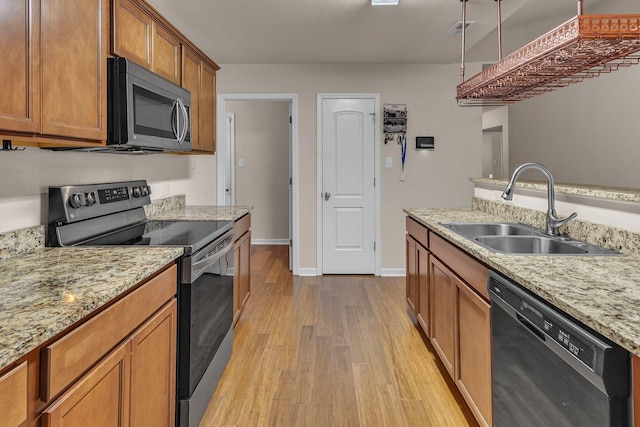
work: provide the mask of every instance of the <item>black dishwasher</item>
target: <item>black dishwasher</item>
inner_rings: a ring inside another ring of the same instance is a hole
[[[563,427],[628,427],[630,423],[630,356],[629,352],[508,279],[494,272],[489,272],[488,285],[492,307],[491,313],[493,397],[493,409],[494,427],[538,427],[542,426]]]

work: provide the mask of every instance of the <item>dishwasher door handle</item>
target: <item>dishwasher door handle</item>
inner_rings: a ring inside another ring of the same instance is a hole
[[[534,324],[526,318],[520,314],[516,312],[516,317],[519,322],[531,332],[538,337],[541,341],[545,342],[546,341],[546,337],[544,333]]]

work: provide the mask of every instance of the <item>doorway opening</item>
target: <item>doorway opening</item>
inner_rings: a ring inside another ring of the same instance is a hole
[[[217,127],[218,146],[216,164],[216,200],[219,205],[252,204],[255,210],[261,209],[260,206],[267,206],[269,212],[280,208],[279,214],[262,215],[251,222],[259,226],[259,221],[268,221],[270,216],[273,223],[265,228],[277,228],[277,238],[261,238],[258,234],[256,241],[260,243],[289,244],[289,267],[294,275],[298,275],[299,266],[298,197],[298,103],[297,94],[217,94],[217,120],[221,125]],[[238,189],[242,192],[255,192],[250,201],[243,201],[242,197],[238,197]],[[287,214],[282,215],[282,209],[286,210]],[[260,186],[266,187],[258,190]]]
[[[482,177],[487,178],[500,180],[503,179],[504,174],[503,167],[503,132],[502,125],[487,129],[483,129],[482,167]]]

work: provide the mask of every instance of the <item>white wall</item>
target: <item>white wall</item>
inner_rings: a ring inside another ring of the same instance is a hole
[[[402,207],[458,207],[470,205],[473,189],[467,178],[481,175],[481,109],[458,107],[455,100],[455,90],[459,77],[459,65],[223,65],[217,76],[218,93],[297,93],[299,97],[299,145],[300,269],[316,269],[316,206],[319,196],[316,192],[316,93],[381,93],[381,103],[406,103],[408,110],[408,150],[406,164],[407,181],[400,183],[400,147],[396,144],[382,145],[381,154],[381,229],[382,240],[379,244],[383,269],[403,269],[405,264],[404,236],[405,218]],[[431,136],[435,136],[435,151],[415,151],[415,136]],[[394,169],[384,169],[384,157],[393,157]]]
[[[147,179],[152,189],[152,199],[180,194],[187,194],[187,204],[215,204],[215,159],[214,155],[189,156],[158,154],[140,156],[115,154],[71,152],[66,151],[56,152],[29,147],[24,151],[0,152],[0,232],[38,225],[46,222],[47,207],[46,194],[49,186],[109,182],[138,179]]]
[[[235,113],[235,140],[236,205],[252,205],[252,240],[289,240],[289,193],[288,189],[289,179],[289,101],[226,101],[225,106],[225,113]],[[239,165],[239,159],[244,160],[244,167]]]

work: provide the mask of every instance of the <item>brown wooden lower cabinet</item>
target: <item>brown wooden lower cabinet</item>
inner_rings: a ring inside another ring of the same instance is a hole
[[[458,281],[457,298],[458,347],[456,373],[455,380],[460,390],[480,424],[486,426],[492,426],[491,347],[491,319],[490,304],[474,292],[463,282]]]
[[[490,306],[486,289],[487,269],[484,265],[415,221],[407,217],[407,300],[409,305],[417,314],[418,323],[432,343],[435,351],[458,388],[480,426],[492,426],[492,400]]]
[[[234,315],[233,324],[235,325],[241,314],[250,295],[250,287],[251,277],[250,273],[251,251],[251,214],[249,213],[236,221],[234,225],[235,242],[234,245]]]
[[[130,426],[173,426],[175,422],[176,353],[176,346],[177,304],[175,298],[131,336],[131,359]]]
[[[431,301],[431,314],[432,334],[431,341],[433,346],[448,372],[453,378],[455,374],[456,338],[456,330],[457,326],[455,322],[457,316],[456,309],[457,278],[449,269],[432,256],[430,262],[431,268],[430,272],[432,296]]]
[[[410,308],[414,314],[417,314],[418,308],[418,280],[417,247],[416,249],[417,243],[414,238],[407,234],[406,237],[406,258],[407,262],[406,281],[406,300]]]
[[[416,316],[419,323],[428,338],[431,338],[432,334],[431,330],[430,305],[431,294],[430,275],[430,258],[429,251],[417,242],[416,249],[417,272],[418,282],[418,312]]]
[[[27,391],[27,362],[22,362],[17,366],[0,376],[0,425],[8,427],[18,427],[24,425],[27,420],[27,402],[28,398]]]
[[[73,385],[49,406],[42,414],[42,427],[121,426],[174,426],[175,420],[176,336],[177,304],[175,298],[163,308]]]
[[[128,365],[131,342],[127,341],[115,349],[94,368],[42,413],[42,427],[84,427],[88,425],[99,426],[126,426],[129,400],[129,372]]]

